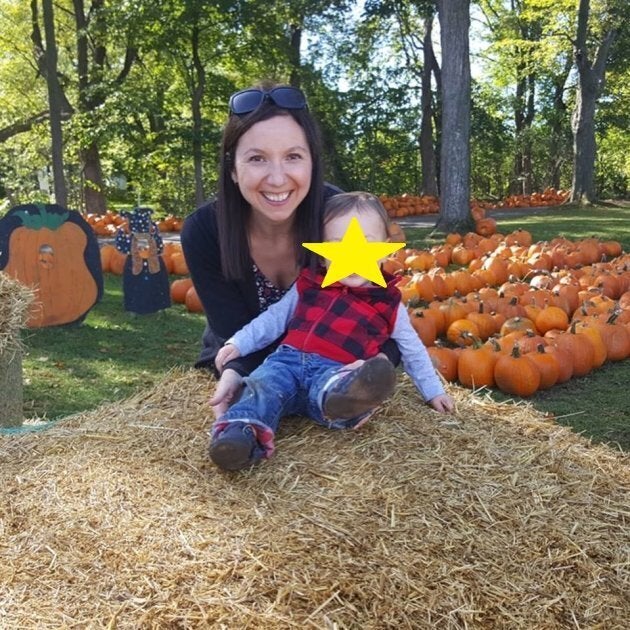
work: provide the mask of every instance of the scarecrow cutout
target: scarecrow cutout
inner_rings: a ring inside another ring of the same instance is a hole
[[[156,223],[151,220],[152,209],[148,208],[136,208],[132,211],[124,211],[120,214],[128,221],[116,233],[115,245],[118,250],[127,255],[123,275],[124,306],[127,311],[138,314],[149,314],[171,306],[168,272],[161,256],[163,249],[163,242]]]
[[[77,211],[68,210],[56,204],[26,204],[12,208],[0,221],[0,270],[24,284],[34,289],[35,295],[27,323],[28,327],[34,328],[75,323],[81,322],[93,306],[103,297],[103,281],[98,242],[90,226]]]

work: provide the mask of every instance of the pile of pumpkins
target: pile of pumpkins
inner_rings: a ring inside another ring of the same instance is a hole
[[[445,243],[427,250],[403,249],[387,259],[384,268],[399,277],[398,286],[415,330],[427,348],[436,368],[445,378],[471,388],[496,387],[509,394],[524,397],[575,377],[583,376],[607,361],[620,361],[630,357],[630,255],[624,254],[619,243],[591,238],[573,241],[560,237],[548,242],[533,243],[530,232],[519,230],[507,235],[493,234],[487,238],[475,233],[448,235]]]
[[[114,237],[121,226],[126,223],[126,219],[118,212],[112,210],[108,210],[103,214],[89,213],[82,215],[97,236],[108,237]],[[183,222],[183,218],[170,214],[156,221],[158,228],[161,233],[172,232],[180,232]]]
[[[561,205],[569,200],[571,192],[570,190],[557,190],[551,186],[541,192],[537,192],[529,194],[511,195],[507,197],[496,205],[497,208],[507,209],[512,208],[523,208]]]
[[[566,202],[570,196],[570,190],[559,190],[549,187],[542,191],[526,195],[510,195],[498,203],[494,203],[473,199],[469,203],[474,216],[476,210],[523,208],[560,205]],[[428,214],[437,214],[439,210],[439,198],[431,195],[418,195],[402,194],[400,195],[380,195],[379,198],[391,218],[395,218]]]

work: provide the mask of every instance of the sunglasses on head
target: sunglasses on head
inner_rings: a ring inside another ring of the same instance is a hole
[[[251,112],[257,109],[263,103],[268,100],[277,106],[286,109],[308,109],[305,95],[300,89],[293,87],[277,87],[267,91],[260,89],[248,89],[237,92],[232,95],[229,100],[229,112],[236,115],[243,115]]]

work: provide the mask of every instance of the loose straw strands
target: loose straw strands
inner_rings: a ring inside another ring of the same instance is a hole
[[[199,371],[175,371],[159,386],[145,394],[72,417],[43,433],[0,437],[0,627],[215,628],[626,628],[629,617],[630,469],[626,456],[604,446],[595,446],[536,412],[529,404],[500,404],[453,386],[449,388],[458,405],[454,416],[441,416],[423,405],[404,376],[395,397],[358,432],[330,432],[297,417],[284,420],[277,437],[277,455],[270,461],[239,474],[220,473],[205,456],[210,418],[207,402],[215,382]]]

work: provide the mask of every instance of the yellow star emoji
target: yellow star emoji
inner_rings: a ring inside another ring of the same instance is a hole
[[[373,242],[367,241],[357,218],[353,217],[350,222],[342,240],[338,242],[310,243],[301,243],[304,247],[332,261],[321,286],[325,287],[352,274],[357,274],[385,288],[386,283],[379,265],[379,260],[393,253],[407,244],[405,243]]]

